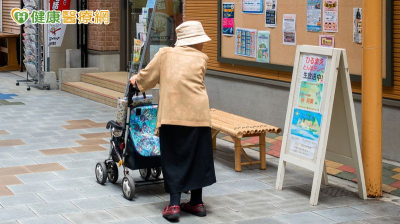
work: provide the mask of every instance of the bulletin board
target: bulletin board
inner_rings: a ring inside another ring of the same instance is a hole
[[[242,12],[242,0],[219,0],[218,21],[218,62],[235,64],[281,71],[292,72],[293,66],[293,60],[296,50],[296,46],[283,44],[283,35],[282,30],[283,14],[296,14],[296,45],[310,45],[319,46],[319,35],[333,35],[335,38],[335,48],[346,48],[350,74],[352,74],[352,80],[361,81],[362,59],[362,44],[353,43],[353,8],[362,8],[362,0],[338,0],[339,6],[338,32],[334,33],[324,32],[307,32],[307,0],[277,0],[277,5],[276,28],[271,28],[265,27],[265,14],[250,14]],[[237,55],[235,53],[235,36],[224,36],[221,31],[222,21],[222,3],[235,3],[235,16],[234,20],[235,32],[237,27],[249,29],[256,29],[259,31],[270,31],[270,63],[263,63],[257,62],[255,58]],[[383,79],[387,78],[387,72],[389,78],[392,77],[392,72],[391,61],[386,62],[386,59],[392,53],[391,42],[387,44],[387,40],[391,41],[392,35],[387,39],[387,34],[386,29],[391,27],[391,20],[387,21],[391,16],[391,7],[386,7],[386,0],[383,1],[382,26],[383,30],[382,35],[382,73]],[[321,3],[321,22],[323,22],[323,7]]]

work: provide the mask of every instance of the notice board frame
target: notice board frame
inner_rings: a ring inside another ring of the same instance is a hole
[[[292,73],[293,69],[293,66],[281,65],[282,64],[260,63],[261,62],[242,60],[222,57],[222,49],[221,51],[222,43],[221,44],[222,36],[222,0],[218,0],[218,8],[217,12],[218,16],[217,21],[217,61],[221,63],[225,63],[235,65],[245,66],[263,69],[273,70]],[[386,53],[386,65],[382,65],[386,67],[386,77],[382,78],[382,82],[383,86],[394,86],[393,56],[393,1],[389,0],[385,0],[386,2]],[[349,74],[351,81],[358,82],[362,82],[362,75]]]

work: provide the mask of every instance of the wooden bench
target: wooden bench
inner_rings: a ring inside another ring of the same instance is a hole
[[[249,165],[260,164],[260,169],[266,169],[266,151],[265,136],[267,132],[280,133],[282,130],[279,128],[266,124],[242,117],[219,110],[211,109],[210,112],[211,116],[212,128],[212,135],[213,149],[216,150],[216,138],[218,133],[221,132],[228,135],[233,139],[235,150],[235,171],[241,172],[242,168],[242,165]],[[259,147],[260,159],[259,161],[252,161],[245,151],[241,143],[241,139],[244,137],[255,137],[259,137],[259,144],[250,145],[246,145],[247,148],[252,147]],[[242,156],[243,155],[247,162],[241,162]]]
[[[8,55],[8,61],[6,66],[0,67],[0,71],[9,71],[18,70],[20,69],[17,58],[17,39],[19,36],[19,34],[7,33],[0,32],[0,40],[2,39],[6,39],[7,41],[7,47],[0,47],[0,52],[9,54]]]

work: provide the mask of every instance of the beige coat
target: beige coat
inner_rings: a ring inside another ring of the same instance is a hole
[[[151,61],[136,77],[136,81],[140,91],[144,92],[154,87],[159,83],[159,104],[157,118],[157,128],[164,124],[187,126],[195,127],[204,126],[211,126],[210,112],[209,107],[209,101],[204,82],[204,78],[207,66],[208,59],[207,55],[193,48],[184,46],[185,47],[177,47],[173,48],[169,47],[161,48]]]

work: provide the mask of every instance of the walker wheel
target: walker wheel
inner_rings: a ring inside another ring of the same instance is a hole
[[[114,162],[109,162],[107,165],[108,170],[108,174],[107,176],[110,183],[116,183],[118,179],[118,174],[119,176],[117,164]]]
[[[30,91],[32,89],[29,87],[28,86],[27,91]]]
[[[122,181],[122,189],[124,197],[128,200],[132,200],[135,194],[135,183],[132,177],[128,175],[124,177]]]
[[[107,178],[107,169],[105,163],[101,162],[100,162],[96,164],[95,172],[97,181],[100,184],[104,184],[106,182]]]
[[[151,173],[151,168],[146,168],[142,169],[139,169],[139,172],[142,178],[142,179],[146,180],[150,178],[148,177],[150,177],[152,172]]]
[[[16,86],[19,86],[19,82],[18,83],[17,81]]]
[[[154,167],[156,168],[151,168],[151,177],[156,178],[154,179],[158,179],[160,176],[162,172],[161,169],[161,167]]]

